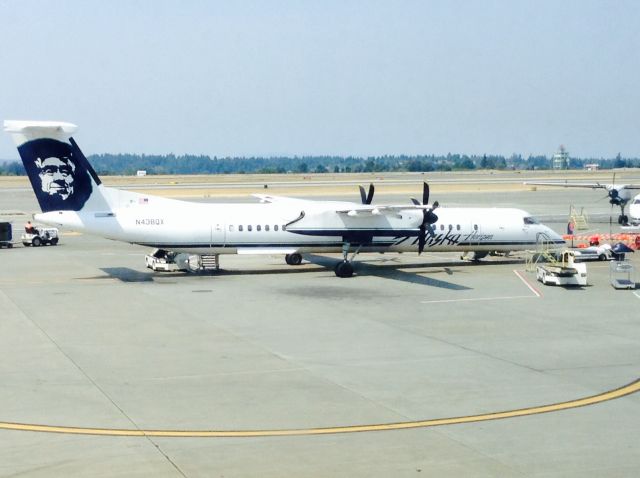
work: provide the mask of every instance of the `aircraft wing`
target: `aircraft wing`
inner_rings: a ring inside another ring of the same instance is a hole
[[[335,210],[335,212],[339,214],[344,214],[353,217],[367,217],[381,215],[398,215],[401,211],[416,210],[431,210],[434,208],[429,205],[381,205],[377,206],[369,205],[363,205],[361,206],[356,206],[351,208]]]

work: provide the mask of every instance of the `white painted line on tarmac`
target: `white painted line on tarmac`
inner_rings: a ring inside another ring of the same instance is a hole
[[[536,296],[536,297],[541,298],[543,294],[539,291],[532,285],[529,282],[519,271],[515,270],[513,271],[521,280]]]
[[[463,302],[480,301],[495,301],[504,300],[525,299],[540,298],[542,297],[542,293],[529,283],[530,282],[515,269],[514,272],[534,295],[503,296],[491,297],[470,298],[437,300],[421,301],[420,303],[424,304],[445,303]]]
[[[633,292],[634,295],[639,299],[640,299],[640,296],[638,292]]]
[[[518,299],[529,299],[538,298],[530,295],[525,295],[523,296],[511,296],[491,297],[477,298],[455,299],[441,300],[421,301],[422,304],[445,303],[456,302],[485,301],[509,300]]]

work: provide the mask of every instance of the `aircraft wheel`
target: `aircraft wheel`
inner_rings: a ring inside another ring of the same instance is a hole
[[[302,261],[302,257],[301,254],[297,253],[292,253],[294,254],[288,254],[285,256],[285,260],[287,264],[292,265],[300,265]]]
[[[32,244],[34,247],[38,247],[42,245],[42,242],[40,238],[38,237],[36,237],[32,239]]]
[[[628,223],[628,217],[627,215],[623,215],[621,216],[622,220],[622,224],[624,225],[627,225]]]
[[[51,245],[56,246],[58,243],[59,239],[58,238],[55,238],[51,239],[50,243]]]
[[[606,261],[607,260],[607,256],[605,254],[601,254],[598,256],[598,260],[602,261]]]
[[[354,271],[351,263],[344,261],[337,263],[334,270],[336,275],[341,278],[345,278],[352,277]]]

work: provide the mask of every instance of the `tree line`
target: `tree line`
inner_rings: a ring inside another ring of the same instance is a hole
[[[361,157],[353,156],[311,156],[241,157],[212,157],[205,155],[189,155],[100,154],[88,156],[89,161],[100,175],[134,175],[139,169],[155,175],[223,174],[319,173],[416,172],[471,170],[532,170],[552,168],[552,158],[544,156],[530,156],[526,157],[516,154],[506,157],[498,155],[470,155],[458,154],[436,155],[392,155]],[[633,167],[640,167],[640,158],[624,158],[619,154],[614,158],[569,158],[568,169],[582,169],[588,164],[596,164],[602,169]],[[23,165],[19,162],[0,163],[0,175],[26,175]]]

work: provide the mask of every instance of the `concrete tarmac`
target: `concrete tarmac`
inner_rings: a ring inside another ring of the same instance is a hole
[[[640,290],[614,290],[610,285],[609,262],[589,262],[589,287],[574,289],[543,287],[525,267],[523,256],[490,257],[482,265],[461,261],[457,254],[359,255],[354,279],[338,279],[331,268],[338,256],[311,255],[300,267],[287,266],[280,256],[221,256],[223,270],[216,274],[153,273],[144,267],[145,248],[67,232],[56,247],[0,249],[0,383],[0,476],[186,476],[190,477],[299,476],[514,476],[531,477],[636,476],[640,461],[636,443],[640,427],[640,394],[635,393],[640,372]],[[442,191],[432,198],[450,206],[490,205],[516,207],[547,218],[559,233],[565,229],[569,204],[584,206],[588,213],[604,218],[611,209],[598,190],[497,190],[468,193]],[[0,217],[13,220],[17,234],[28,214],[37,208],[29,191],[0,189]],[[379,201],[407,201],[405,197],[380,187]],[[590,224],[593,231],[616,232],[617,226],[602,221]],[[327,192],[333,198],[358,200],[358,193]],[[640,270],[640,258],[631,255],[631,262]],[[220,195],[198,200],[224,201]]]

